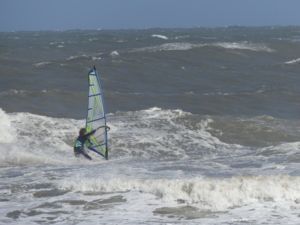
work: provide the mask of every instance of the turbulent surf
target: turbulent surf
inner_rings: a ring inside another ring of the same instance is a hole
[[[0,224],[114,224],[127,225],[195,224],[274,225],[299,225],[300,197],[300,119],[299,107],[300,91],[300,27],[228,27],[222,28],[120,30],[78,30],[54,32],[22,32],[0,33],[0,211]],[[88,131],[98,129],[89,147],[107,157],[108,141],[106,119],[111,127],[109,135],[109,161],[98,155],[91,161],[74,157],[72,145],[80,127],[85,124]],[[97,64],[98,71],[87,66]],[[102,82],[105,89],[105,100],[103,96]]]

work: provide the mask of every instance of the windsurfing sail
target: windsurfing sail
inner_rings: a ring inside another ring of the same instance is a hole
[[[90,136],[89,141],[86,142],[87,148],[99,154],[108,159],[108,132],[109,128],[106,124],[106,116],[103,99],[103,91],[101,86],[100,77],[96,70],[95,66],[88,73],[89,88],[88,99],[88,105],[86,121],[86,128],[87,132],[91,132],[93,130],[98,130],[94,134]]]

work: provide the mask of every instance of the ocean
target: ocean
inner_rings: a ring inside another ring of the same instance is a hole
[[[300,27],[221,27],[217,28],[119,30],[90,30],[7,32],[0,32],[0,224],[116,224],[120,225],[197,224],[230,224],[234,225],[255,224],[300,224]],[[87,73],[94,64],[101,76],[108,123],[111,129],[109,133],[109,161],[91,152],[92,161],[74,157],[72,146],[80,128],[85,126],[88,89]]]

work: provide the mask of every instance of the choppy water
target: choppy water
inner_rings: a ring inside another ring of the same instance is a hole
[[[0,224],[299,224],[300,206],[300,144],[299,140],[300,90],[300,27],[273,27],[255,28],[229,27],[212,29],[165,29],[106,31],[24,32],[0,33],[0,167]],[[73,157],[72,143],[80,127],[84,126],[87,91],[87,74],[89,67],[95,64],[102,76],[110,130],[110,160],[106,161],[91,153],[93,162]]]

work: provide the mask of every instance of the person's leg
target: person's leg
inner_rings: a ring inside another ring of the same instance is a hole
[[[74,148],[74,155],[75,157],[79,157],[80,153],[80,151],[77,151],[79,150]]]
[[[86,158],[90,160],[92,160],[92,158],[86,153],[85,152],[83,149],[75,149],[74,152],[75,156],[77,157],[81,156],[79,155],[81,154]]]
[[[88,154],[83,151],[82,152],[82,153],[87,159],[92,160],[92,159]]]

